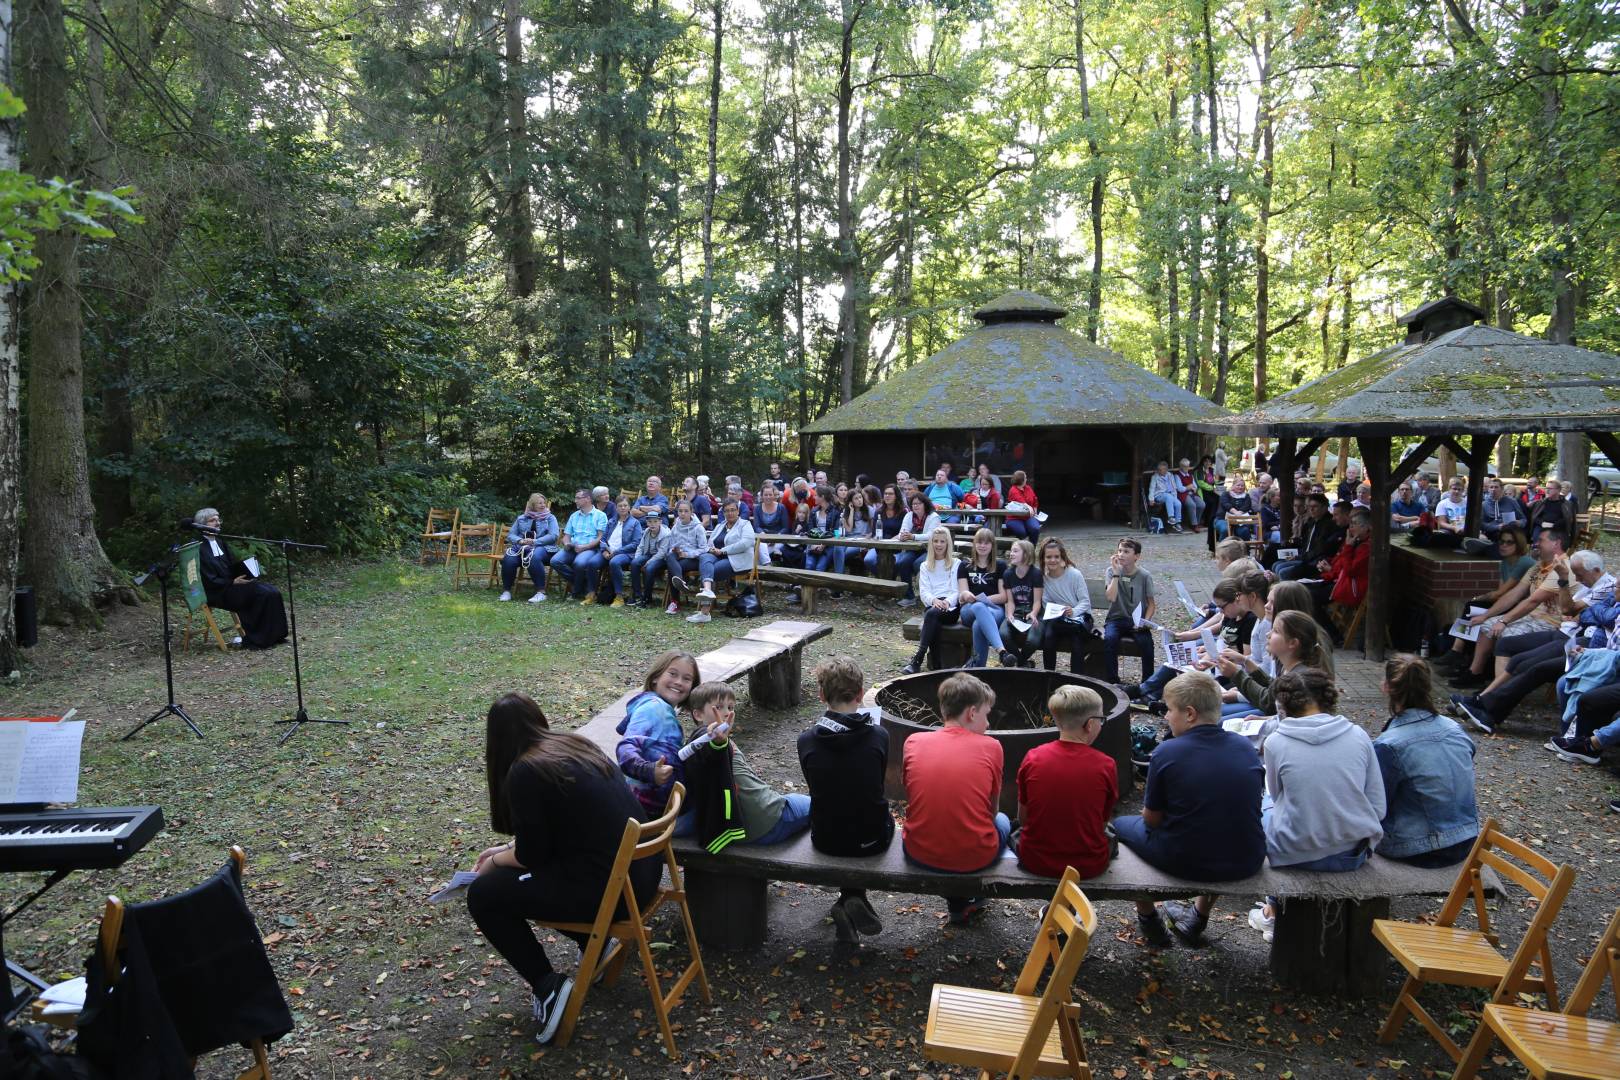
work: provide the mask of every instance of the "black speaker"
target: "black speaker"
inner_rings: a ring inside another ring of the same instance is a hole
[[[15,634],[18,645],[22,647],[33,647],[37,642],[37,604],[33,586],[20,586],[15,589],[14,606]]]

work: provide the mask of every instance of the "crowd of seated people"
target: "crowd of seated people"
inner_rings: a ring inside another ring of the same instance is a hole
[[[716,482],[706,475],[687,476],[678,487],[667,490],[660,476],[648,476],[644,492],[615,501],[605,485],[574,492],[574,511],[559,517],[543,494],[534,493],[507,532],[500,565],[501,601],[511,601],[524,571],[534,588],[529,603],[545,602],[549,574],[556,573],[575,602],[623,607],[654,607],[654,594],[666,577],[674,595],[664,610],[677,615],[686,603],[696,607],[688,621],[708,622],[717,587],[753,571],[756,535],[803,537],[803,541],[762,544],[760,563],[839,574],[883,574],[908,586],[900,606],[917,606],[915,579],[927,553],[902,548],[885,561],[871,540],[926,543],[940,525],[985,525],[991,510],[1007,536],[1035,545],[1040,539],[1040,500],[1027,474],[1019,469],[1004,480],[983,463],[959,481],[951,462],[942,463],[929,483],[919,483],[902,469],[886,484],[860,473],[852,482],[832,482],[823,469],[791,477],[774,461],[754,492],[735,474]]]

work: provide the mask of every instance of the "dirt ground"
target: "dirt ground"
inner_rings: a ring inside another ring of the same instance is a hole
[[[288,649],[261,654],[192,653],[177,662],[182,699],[209,733],[200,743],[168,720],[126,743],[117,738],[163,701],[156,604],[114,611],[101,632],[46,631],[19,686],[0,688],[0,709],[10,716],[76,704],[89,722],[80,802],[85,805],[163,804],[168,828],[119,870],[77,874],[7,931],[10,958],[59,978],[80,972],[107,891],[142,899],[183,888],[217,865],[228,842],[249,846],[249,895],[297,1024],[272,1050],[276,1075],[292,1077],[933,1077],[969,1074],[931,1064],[920,1047],[930,988],[935,981],[1009,987],[1032,939],[1037,903],[998,900],[975,926],[949,927],[938,897],[873,894],[886,931],[854,948],[835,944],[827,912],[834,892],[791,884],[773,886],[769,941],[753,954],[704,953],[714,1004],[689,999],[675,1010],[681,1061],[666,1061],[634,961],[618,986],[594,988],[571,1046],[541,1049],[531,1041],[527,989],[478,936],[460,903],[429,907],[424,897],[491,839],[482,771],[482,712],[497,689],[530,687],[551,715],[577,725],[637,681],[646,657],[676,642],[700,652],[743,630],[720,619],[699,630],[657,614],[493,603],[490,593],[453,593],[441,576],[409,566],[322,566],[299,608],[312,713],[350,718],[350,726],[305,730],[280,750],[270,721],[291,713]],[[1149,952],[1137,941],[1130,904],[1102,903],[1102,926],[1075,984],[1097,1077],[1426,1077],[1449,1074],[1449,1061],[1414,1023],[1388,1048],[1373,1039],[1398,985],[1394,964],[1376,998],[1346,1001],[1304,997],[1278,989],[1268,974],[1266,945],[1247,924],[1247,899],[1220,903],[1203,948]],[[1500,736],[1476,740],[1480,811],[1580,875],[1552,936],[1558,985],[1569,989],[1620,897],[1620,818],[1604,807],[1620,790],[1610,769],[1566,766],[1541,748],[1554,716],[1541,698]],[[818,615],[836,631],[811,649],[805,667],[834,650],[853,654],[876,680],[894,675],[907,656],[894,605],[845,598]],[[740,703],[738,737],[759,772],[785,789],[803,790],[792,741],[817,713],[808,684],[804,706],[773,712]],[[1199,537],[1154,539],[1145,565],[1205,596],[1215,574]],[[1383,720],[1376,669],[1353,651],[1338,658],[1345,712],[1374,733]],[[1437,1015],[1466,1037],[1474,1025],[1479,995],[1436,993]],[[1529,919],[1523,893],[1510,892],[1492,915],[1510,943]],[[1113,538],[1093,533],[1076,537],[1081,569],[1096,573]],[[1438,899],[1396,898],[1394,916],[1417,920],[1438,909]],[[204,1059],[202,1075],[225,1076],[238,1057],[228,1050]],[[0,898],[14,903],[34,878],[14,875],[0,881]],[[577,955],[566,940],[547,946],[561,968]],[[792,616],[777,593],[768,593],[768,614]],[[672,967],[686,955],[678,944],[657,954]],[[1612,988],[1597,1007],[1612,1016]]]

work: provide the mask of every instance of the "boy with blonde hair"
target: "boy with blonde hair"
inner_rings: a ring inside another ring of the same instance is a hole
[[[1016,776],[1020,827],[1011,840],[1023,868],[1041,876],[1058,877],[1071,865],[1086,879],[1105,871],[1109,861],[1109,845],[1105,830],[1109,814],[1118,799],[1118,777],[1114,760],[1091,745],[1102,730],[1104,719],[1102,696],[1090,688],[1071,684],[1058,687],[1048,700],[1048,708],[1060,737],[1028,752],[1020,765]]]
[[[1112,822],[1121,842],[1147,862],[1173,876],[1199,881],[1237,880],[1258,873],[1266,858],[1266,839],[1260,816],[1265,774],[1257,752],[1248,740],[1221,727],[1221,687],[1204,672],[1186,672],[1169,681],[1162,693],[1173,738],[1158,746],[1151,757],[1141,814],[1118,817]],[[1188,943],[1196,943],[1202,935],[1214,897],[1205,894],[1192,903],[1168,900],[1157,908],[1150,901],[1137,901],[1139,929],[1150,948],[1162,948],[1171,943],[1159,910],[1169,917],[1171,928]]]
[[[889,738],[877,717],[861,710],[865,684],[864,672],[851,657],[836,654],[817,665],[814,672],[819,698],[827,708],[821,718],[797,738],[798,757],[810,791],[812,843],[816,850],[830,855],[867,856],[887,850],[894,832],[894,821],[884,794]],[[883,927],[863,890],[843,888],[830,913],[839,942],[855,943],[859,934],[876,935]]]
[[[927,869],[950,873],[975,873],[994,863],[1000,856],[1011,830],[1009,818],[996,810],[1001,791],[1004,756],[1000,743],[986,735],[996,695],[986,683],[963,671],[943,681],[938,692],[939,710],[945,721],[940,728],[910,736],[904,744],[902,772],[909,806],[901,840],[907,857]],[[963,924],[986,907],[980,898],[946,897],[952,923]]]

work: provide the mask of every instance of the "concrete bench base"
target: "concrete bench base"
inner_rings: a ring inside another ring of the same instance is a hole
[[[758,567],[757,573],[760,581],[781,583],[800,587],[801,612],[806,615],[815,614],[820,590],[852,592],[897,599],[905,595],[907,583],[880,577],[860,576],[771,565]]]
[[[1135,901],[1190,897],[1202,893],[1244,898],[1278,896],[1286,901],[1277,916],[1270,956],[1270,970],[1282,986],[1299,991],[1340,996],[1366,996],[1380,993],[1389,968],[1385,953],[1370,936],[1373,919],[1388,917],[1391,896],[1445,895],[1455,879],[1456,868],[1425,870],[1376,856],[1357,872],[1334,874],[1266,868],[1250,878],[1222,883],[1201,883],[1170,877],[1123,848],[1104,873],[1080,884],[1090,899]],[[745,950],[759,948],[766,938],[771,880],[922,895],[999,897],[1050,900],[1056,882],[1024,871],[1009,853],[979,874],[943,874],[921,868],[905,858],[898,835],[885,853],[865,858],[833,857],[816,852],[807,833],[770,848],[734,845],[714,856],[689,840],[676,842],[699,938],[706,949]],[[1485,884],[1494,892],[1499,886],[1493,875]]]

